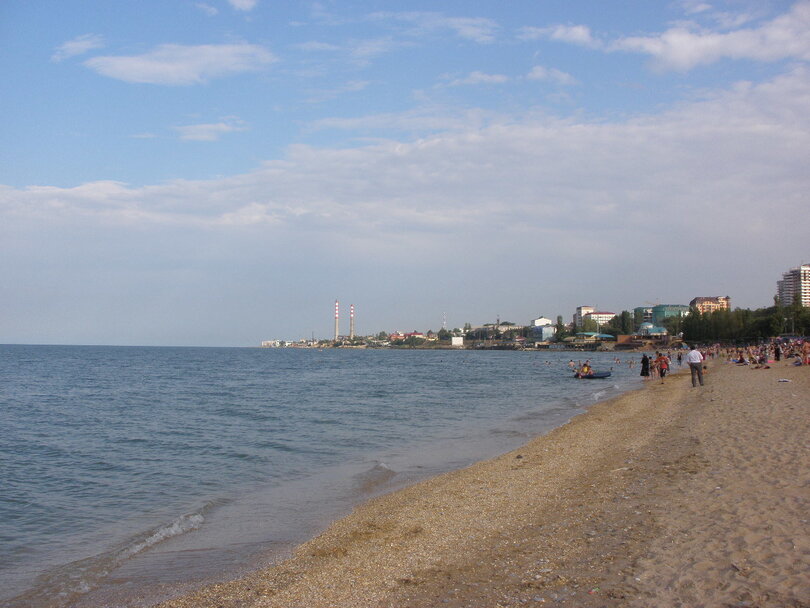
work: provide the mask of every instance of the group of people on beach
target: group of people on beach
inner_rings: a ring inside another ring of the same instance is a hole
[[[662,384],[673,363],[673,357],[670,351],[663,353],[658,350],[653,358],[644,353],[641,360],[640,376],[647,381],[660,378]],[[685,360],[690,369],[693,387],[699,385],[704,386],[703,373],[705,369],[704,361],[709,356],[714,357],[714,350],[706,349],[702,351],[694,347],[684,356],[683,351],[678,351],[674,358],[680,368]]]
[[[776,339],[767,343],[740,347],[726,347],[716,344],[699,348],[695,345],[687,351],[679,350],[673,355],[672,351],[657,351],[651,356],[644,352],[640,362],[640,376],[645,380],[660,379],[662,384],[675,361],[680,368],[684,362],[689,366],[693,387],[704,384],[705,361],[724,357],[727,363],[750,366],[754,369],[770,369],[770,363],[790,360],[788,364],[797,365],[810,365],[810,339]],[[568,363],[569,368],[576,371],[578,376],[586,376],[594,371],[589,360],[576,362],[571,359]],[[632,370],[636,359],[629,359],[626,362]],[[613,362],[618,365],[623,362],[617,356]]]
[[[749,366],[753,369],[770,369],[771,364],[785,360],[787,365],[810,365],[810,339],[775,339],[766,343],[736,347],[725,347],[718,344],[701,348],[693,347],[684,355],[682,351],[677,351],[676,358],[679,368],[685,360],[690,369],[693,386],[704,385],[703,373],[706,369],[705,363],[706,359],[725,358],[726,362]],[[662,384],[667,373],[672,366],[672,352],[656,352],[654,358],[645,353],[642,357],[640,375],[645,379],[661,378]]]
[[[788,340],[776,340],[762,344],[726,349],[726,362],[750,366],[754,369],[770,369],[770,363],[779,363],[784,359],[788,364],[799,365],[810,365],[810,340],[804,339],[792,339]]]
[[[660,378],[662,383],[672,365],[671,353],[663,353],[658,350],[653,358],[644,353],[641,360],[641,365],[640,376],[646,380]],[[677,356],[678,365],[682,365],[682,358],[679,352]]]

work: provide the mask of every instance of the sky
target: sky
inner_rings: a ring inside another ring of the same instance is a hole
[[[810,0],[622,0],[480,0],[285,2],[274,0],[2,0],[0,12],[0,343],[253,346],[264,340],[332,337],[334,302],[340,300],[342,332],[348,333],[348,306],[355,305],[357,333],[434,330],[503,321],[525,324],[540,315],[569,321],[578,305],[616,312],[656,303],[686,304],[696,296],[729,295],[734,308],[770,307],[781,273],[810,259]]]

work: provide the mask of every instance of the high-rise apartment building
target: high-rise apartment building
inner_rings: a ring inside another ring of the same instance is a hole
[[[791,269],[783,274],[782,279],[777,282],[777,295],[780,305],[787,306],[792,305],[797,294],[800,302],[802,306],[810,307],[810,264],[802,264],[801,266]]]
[[[580,328],[582,327],[585,316],[591,313],[595,312],[595,308],[591,306],[578,306],[573,318],[573,323],[575,328]]]

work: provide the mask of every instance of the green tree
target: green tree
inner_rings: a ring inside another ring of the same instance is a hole
[[[667,317],[662,320],[663,327],[666,328],[668,333],[673,336],[676,336],[684,332],[684,318],[679,315]],[[689,317],[691,317],[693,313],[690,313]]]
[[[555,327],[555,337],[557,340],[561,340],[567,336],[567,329],[563,320],[563,316],[558,314]]]
[[[791,332],[803,335],[804,333],[801,329],[801,325],[802,311],[803,307],[801,303],[801,298],[799,293],[795,293],[794,296],[793,301],[788,308],[788,318],[790,319],[791,327]]]
[[[581,332],[597,332],[598,328],[598,324],[593,319],[589,318],[585,318],[582,323]]]
[[[603,333],[608,333],[615,336],[622,334],[628,335],[634,333],[634,326],[633,313],[625,310],[611,319],[607,325],[602,328]]]
[[[410,336],[405,340],[405,344],[411,348],[414,348],[423,344],[424,344],[425,340],[416,336]]]
[[[621,320],[621,333],[626,335],[633,334],[635,331],[636,324],[635,326],[634,315],[629,311],[625,310],[620,314]]]

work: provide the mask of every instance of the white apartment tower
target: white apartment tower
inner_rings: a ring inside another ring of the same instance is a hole
[[[583,324],[583,320],[586,315],[593,313],[597,310],[591,306],[578,306],[573,318],[574,326],[576,328],[581,328]]]
[[[777,295],[780,305],[785,306],[791,306],[797,293],[802,306],[810,307],[810,264],[802,264],[801,266],[791,269],[783,274],[783,278],[777,282]]]

